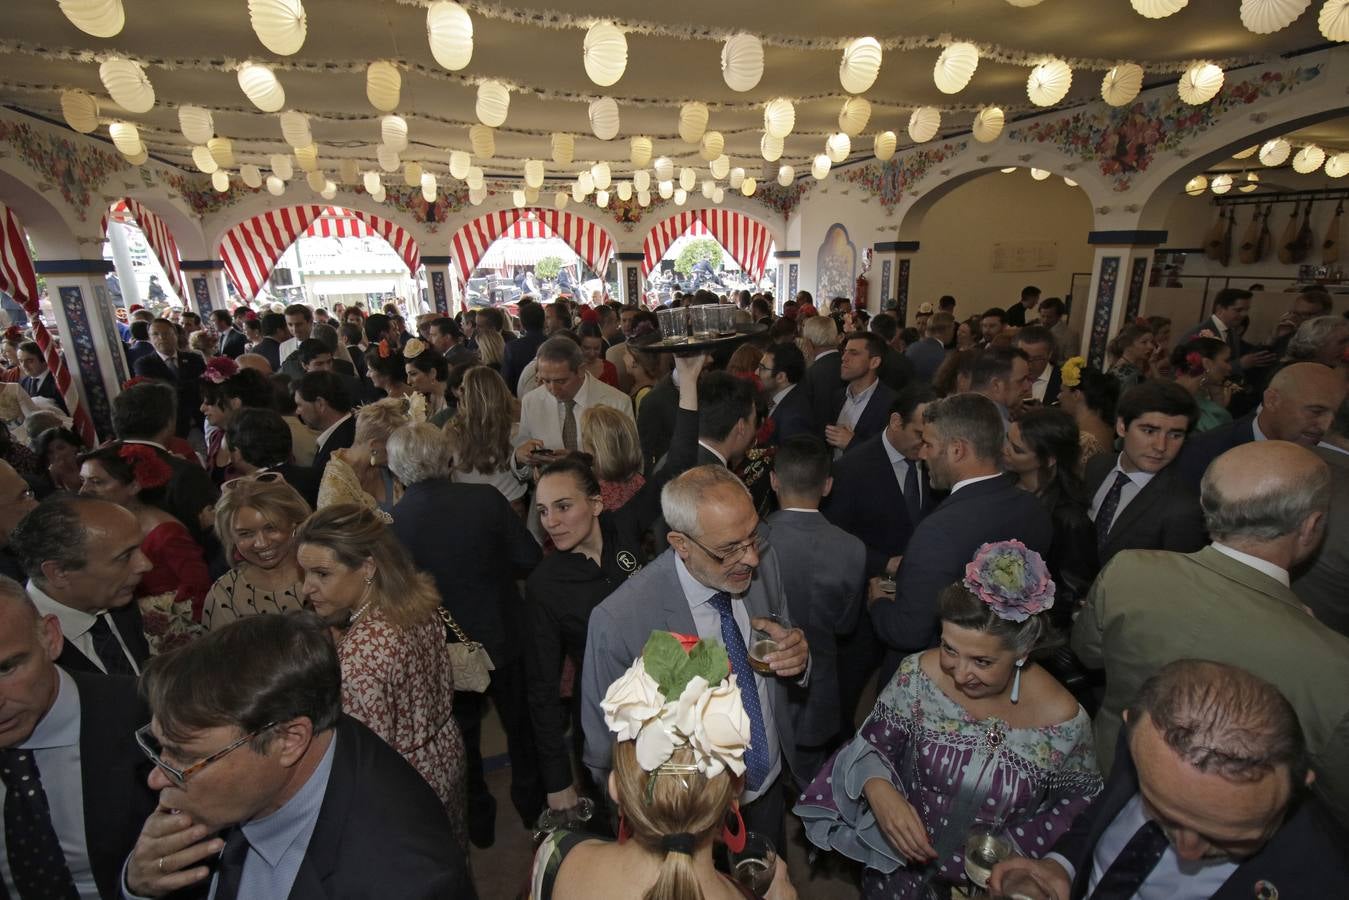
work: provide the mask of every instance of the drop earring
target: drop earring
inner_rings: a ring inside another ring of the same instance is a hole
[[[1025,661],[1024,657],[1016,662],[1016,668],[1010,698],[1011,704],[1018,704],[1019,698],[1022,671]]]

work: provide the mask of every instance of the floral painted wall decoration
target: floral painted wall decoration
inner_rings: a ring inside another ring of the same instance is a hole
[[[962,140],[940,145],[911,150],[882,163],[878,162],[842,169],[840,173],[843,179],[858,186],[878,198],[883,207],[893,207],[900,203],[906,190],[926,175],[935,165],[949,160],[966,149],[967,142]]]
[[[1189,139],[1215,126],[1228,112],[1266,98],[1280,96],[1321,76],[1321,66],[1306,66],[1284,71],[1267,71],[1244,81],[1226,83],[1214,100],[1198,106],[1187,105],[1173,93],[1157,92],[1124,108],[1109,108],[1096,103],[1073,114],[1009,129],[1005,136],[1012,141],[1049,144],[1062,152],[1098,164],[1103,175],[1112,178],[1115,192],[1129,191],[1134,176],[1147,170],[1159,154],[1177,150]]]
[[[789,218],[811,188],[813,179],[798,179],[785,188],[775,182],[766,184],[760,182],[752,198],[766,206],[782,217]]]
[[[58,189],[65,201],[82,221],[86,219],[93,200],[93,191],[111,175],[130,166],[119,154],[42,131],[25,122],[0,119],[0,141],[9,144],[22,159],[50,184]]]

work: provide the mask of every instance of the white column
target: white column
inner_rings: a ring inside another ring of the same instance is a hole
[[[461,304],[457,303],[454,274],[451,268],[452,258],[448,256],[422,256],[423,267],[425,271],[429,297],[433,311],[442,316],[452,316]]]
[[[1073,298],[1069,321],[1072,327],[1082,332],[1082,351],[1090,365],[1104,369],[1106,346],[1109,340],[1124,324],[1140,314],[1145,297],[1155,248],[1166,241],[1166,231],[1121,231],[1117,232],[1091,232],[1088,242],[1096,246],[1088,296],[1084,298]]]
[[[226,286],[223,261],[217,260],[184,260],[179,264],[187,283],[188,295],[184,300],[188,307],[195,310],[206,321],[214,309],[230,309],[228,291]]]
[[[132,304],[143,304],[139,291],[124,229],[125,227],[120,222],[108,221],[108,236],[111,246],[114,266],[121,288],[123,304],[128,310]]]
[[[97,431],[104,437],[111,437],[111,400],[120,390],[120,385],[130,376],[105,279],[106,273],[112,270],[112,264],[101,259],[41,260],[35,263],[36,270],[45,280],[66,366]]]

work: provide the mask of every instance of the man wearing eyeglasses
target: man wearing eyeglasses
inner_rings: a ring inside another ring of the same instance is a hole
[[[341,712],[341,678],[335,647],[325,628],[313,614],[252,616],[210,633],[191,646],[154,658],[142,680],[152,717],[136,738],[154,765],[147,784],[159,793],[159,805],[145,822],[123,872],[124,894],[130,898],[163,896],[195,885],[208,887],[210,900],[315,900],[337,896],[407,898],[476,898],[461,851],[442,806],[432,789],[402,757],[360,723]]]
[[[41,616],[18,582],[0,576],[0,799],[6,827],[0,833],[0,893],[12,898],[78,897],[82,900],[119,896],[120,869],[141,824],[154,808],[154,795],[144,783],[146,764],[133,739],[133,731],[149,717],[131,679],[66,671],[55,664],[63,643],[60,625],[54,616]]]
[[[593,611],[589,622],[582,681],[582,721],[586,739],[583,760],[602,785],[611,766],[612,737],[599,704],[607,689],[637,659],[653,629],[720,640],[727,648],[751,725],[751,740],[740,810],[748,829],[777,839],[782,847],[785,807],[783,791],[793,789],[791,777],[807,777],[793,758],[796,743],[788,704],[791,691],[805,687],[809,677],[810,652],[803,630],[786,625],[788,604],[776,557],[764,538],[752,499],[742,482],[724,465],[705,465],[689,470],[670,482],[662,492],[662,511],[669,528],[669,549],[622,585]],[[754,632],[761,631],[777,643],[778,650],[762,657],[770,671],[764,675],[751,669],[748,652]]]
[[[10,536],[20,520],[37,505],[34,493],[28,482],[6,461],[0,459],[0,573],[21,582],[25,577],[22,567],[10,548]]]

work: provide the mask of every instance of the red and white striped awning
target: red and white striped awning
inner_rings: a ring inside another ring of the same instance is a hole
[[[679,238],[700,226],[720,243],[751,279],[756,282],[762,279],[773,238],[768,228],[746,215],[729,210],[712,208],[681,212],[657,224],[643,242],[642,275],[648,275],[659,263],[671,245]]]
[[[363,238],[376,236],[374,231],[361,220],[351,216],[342,215],[339,210],[337,215],[330,215],[326,214],[314,220],[303,236],[310,237],[341,238]]]
[[[176,242],[163,219],[132,198],[124,198],[115,202],[103,217],[100,231],[106,236],[110,220],[134,219],[144,235],[149,246],[178,296],[186,303],[190,295],[185,278],[181,269],[181,260]]]
[[[451,239],[451,254],[461,277],[465,283],[495,240],[505,237],[536,238],[556,236],[566,242],[602,279],[613,252],[612,239],[603,227],[565,211],[531,208],[505,210],[484,215],[460,228]]]
[[[316,225],[320,231],[331,228],[333,233],[325,236],[347,236],[336,233],[348,227],[340,224],[323,225],[325,218],[335,223],[353,219],[358,220],[371,233],[385,238],[400,256],[414,277],[421,265],[419,248],[413,238],[402,227],[391,221],[362,211],[329,206],[306,205],[265,212],[240,223],[227,232],[221,242],[220,251],[227,272],[242,297],[251,298],[255,297],[286,250],[297,238],[310,232]]]

